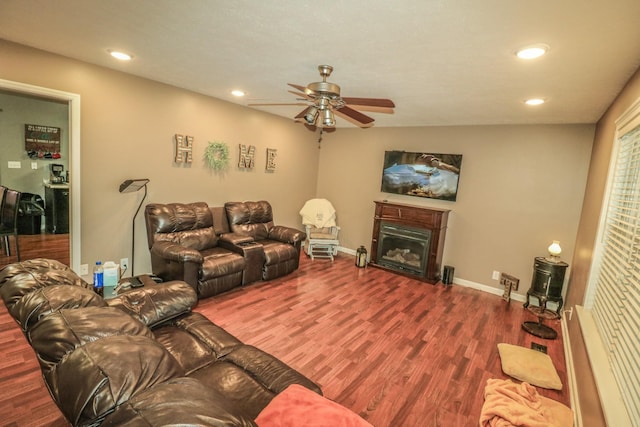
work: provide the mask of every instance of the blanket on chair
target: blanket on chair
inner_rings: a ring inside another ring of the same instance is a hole
[[[484,391],[485,402],[482,408],[479,423],[480,427],[509,427],[513,426],[534,427],[564,427],[573,425],[573,415],[571,409],[560,403],[539,395],[536,388],[525,382],[517,384],[510,380],[489,379]]]

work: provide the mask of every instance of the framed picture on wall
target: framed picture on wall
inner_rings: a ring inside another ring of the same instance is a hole
[[[59,159],[61,156],[60,151],[61,129],[58,127],[30,124],[25,124],[25,150],[30,158],[48,158]]]
[[[385,151],[382,178],[381,191],[388,193],[399,194],[427,198],[455,201],[457,197],[459,179],[462,160],[462,155],[454,154],[428,153],[397,151]]]

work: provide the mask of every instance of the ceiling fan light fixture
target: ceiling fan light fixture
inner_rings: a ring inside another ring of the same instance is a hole
[[[315,106],[311,106],[307,111],[305,115],[304,116],[305,121],[309,124],[312,125],[314,124],[318,116],[318,110]]]
[[[335,119],[333,111],[329,109],[324,109],[323,112],[322,123],[324,127],[334,127],[336,123],[335,124]]]

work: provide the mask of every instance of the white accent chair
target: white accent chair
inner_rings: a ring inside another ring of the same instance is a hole
[[[305,242],[305,251],[312,260],[316,258],[328,258],[332,261],[337,254],[337,250],[339,245],[338,235],[340,228],[336,224],[336,213],[331,203],[325,199],[312,199],[307,201],[301,210],[302,222],[305,227],[307,238]]]

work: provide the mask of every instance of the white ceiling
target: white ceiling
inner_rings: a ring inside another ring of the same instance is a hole
[[[560,123],[595,123],[640,64],[640,0],[329,0],[0,0],[0,38],[170,84],[243,105],[253,102],[296,102],[286,83],[303,85],[320,80],[316,66],[327,63],[335,68],[329,80],[342,86],[342,96],[391,98],[396,104],[395,114],[367,113],[376,119],[376,126]],[[527,62],[514,57],[515,49],[533,43],[544,43],[552,47],[545,57]],[[136,56],[130,63],[117,62],[107,55],[106,49],[122,49]],[[262,110],[291,118],[304,107],[273,106]],[[548,101],[540,107],[526,107],[522,101],[528,97],[543,97]],[[229,94],[235,87],[248,91],[248,97],[238,100]],[[353,126],[338,118],[338,126]]]

